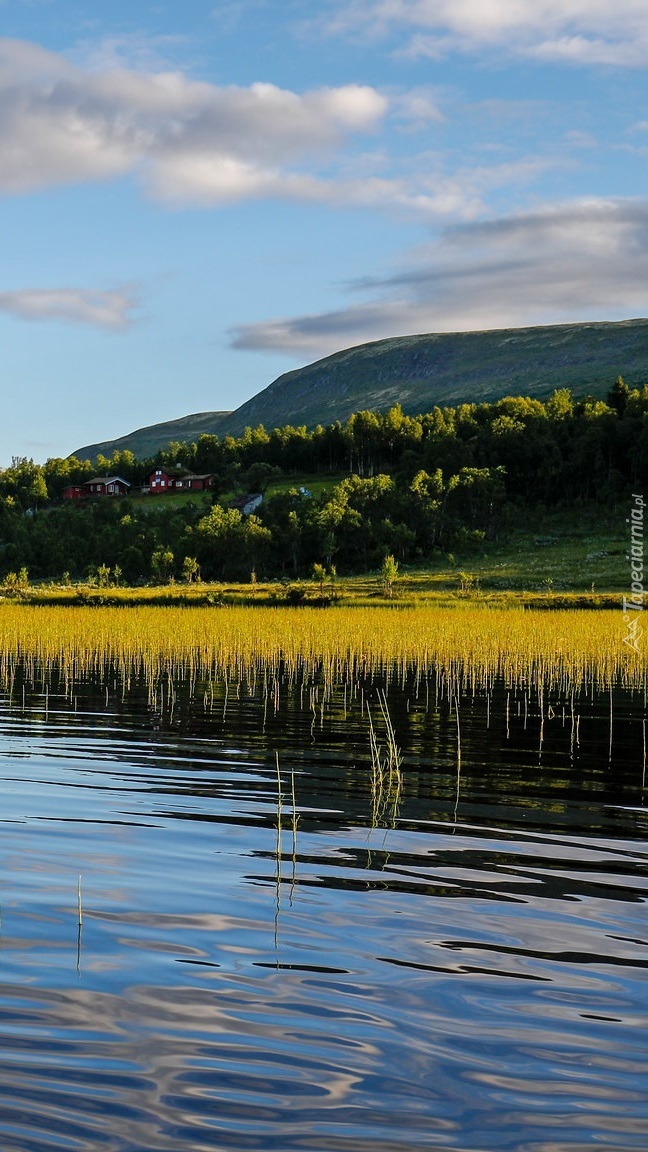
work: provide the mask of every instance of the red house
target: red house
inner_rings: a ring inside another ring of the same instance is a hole
[[[176,477],[161,468],[157,468],[149,475],[148,482],[148,486],[150,494],[155,494],[163,492],[172,491]]]
[[[148,488],[149,494],[156,494],[190,490],[201,491],[207,490],[212,487],[213,479],[213,474],[196,475],[191,473],[172,470],[168,471],[162,468],[156,468],[148,477]]]
[[[203,491],[211,489],[213,485],[213,474],[189,474],[182,478],[182,487],[197,491]]]
[[[117,476],[109,477],[97,477],[87,482],[85,486],[88,490],[90,496],[127,496],[130,483]]]
[[[66,499],[85,499],[104,496],[111,497],[122,497],[127,495],[130,483],[117,476],[96,477],[80,485],[70,485],[63,490],[62,497]]]

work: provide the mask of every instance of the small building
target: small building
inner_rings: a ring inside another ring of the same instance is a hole
[[[213,486],[213,474],[203,474],[199,475],[178,469],[170,469],[156,468],[149,476],[145,489],[150,495],[181,491],[207,491]]]
[[[126,496],[130,487],[130,483],[117,476],[111,476],[109,477],[96,477],[85,483],[83,487],[86,489],[90,498],[98,496],[108,496],[115,497]]]
[[[103,496],[112,497],[122,497],[127,495],[131,484],[118,476],[96,477],[80,485],[68,485],[62,492],[62,499],[81,500]]]
[[[238,497],[230,502],[229,507],[238,510],[244,515],[250,515],[260,506],[263,500],[263,495],[260,493],[250,493],[243,496]]]
[[[183,486],[192,490],[199,491],[204,491],[209,490],[213,487],[214,477],[212,473],[208,474],[190,474],[183,478]]]

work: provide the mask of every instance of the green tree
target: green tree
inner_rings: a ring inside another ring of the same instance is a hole
[[[27,589],[29,585],[29,575],[26,567],[21,567],[19,572],[11,571],[6,574],[3,584],[5,589],[12,592],[21,592]]]
[[[264,494],[272,481],[281,479],[283,475],[281,468],[274,466],[263,461],[257,461],[250,466],[245,473],[241,474],[241,482],[244,483],[250,492],[256,492]]]
[[[155,577],[161,583],[168,583],[172,573],[174,561],[174,553],[169,549],[160,548],[154,551],[151,560],[151,566]]]
[[[381,567],[380,574],[380,584],[383,591],[390,599],[393,598],[394,588],[396,582],[398,578],[399,566],[393,555],[389,554],[384,557]]]
[[[608,393],[607,398],[607,403],[609,407],[615,410],[620,417],[624,415],[630,395],[630,390],[621,376],[618,376],[612,388]]]
[[[203,572],[218,578],[243,578],[265,558],[271,538],[271,533],[255,515],[244,517],[238,509],[225,509],[218,505],[214,505],[207,516],[201,518],[197,524],[196,539]]]
[[[548,417],[553,421],[562,421],[573,416],[574,406],[572,394],[568,388],[556,389],[547,402],[545,407]]]
[[[200,571],[200,567],[198,561],[195,557],[185,556],[182,565],[182,575],[186,583],[190,584],[199,579]]]
[[[45,480],[40,470],[34,473],[32,480],[27,491],[30,500],[35,508],[48,501],[48,492]]]

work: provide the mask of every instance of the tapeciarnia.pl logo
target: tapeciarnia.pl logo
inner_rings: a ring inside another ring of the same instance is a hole
[[[639,653],[639,641],[643,633],[640,623],[642,618],[640,614],[644,609],[644,512],[645,504],[643,495],[633,494],[634,504],[626,521],[630,527],[630,546],[627,558],[630,564],[631,586],[630,596],[623,596],[623,617],[626,627],[626,633],[623,642]]]

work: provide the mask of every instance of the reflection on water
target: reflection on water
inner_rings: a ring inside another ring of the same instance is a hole
[[[428,1147],[465,1152],[510,1149],[538,1152],[644,1149],[648,1141],[648,1047],[647,816],[644,803],[644,700],[626,691],[578,698],[543,700],[500,685],[449,701],[435,687],[404,679],[388,688],[388,707],[403,760],[399,787],[389,786],[377,806],[369,737],[369,714],[385,747],[375,683],[336,689],[325,698],[298,684],[283,684],[278,698],[249,687],[173,694],[172,705],[150,700],[144,685],[80,684],[76,693],[17,691],[0,705],[0,1142],[3,1152],[208,1150],[243,1149],[312,1152],[397,1152]],[[83,916],[78,926],[77,885],[80,874]]]

